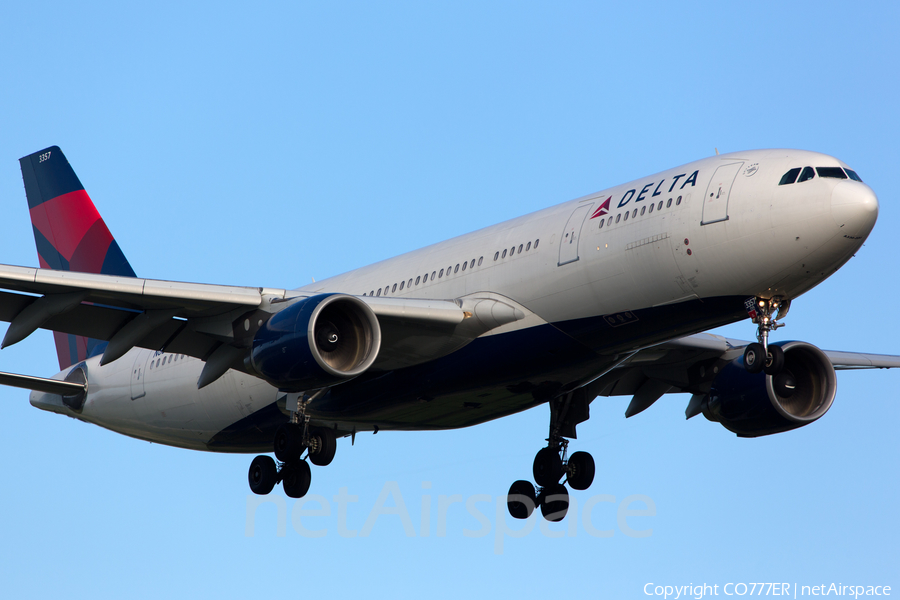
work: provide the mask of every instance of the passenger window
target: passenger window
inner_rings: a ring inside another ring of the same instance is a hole
[[[676,206],[680,205],[682,201],[682,196],[678,196],[676,202]]]
[[[604,227],[605,221],[606,220],[602,219],[601,220],[599,223],[599,228],[602,229]]]
[[[420,276],[417,276],[415,281],[415,285],[419,285],[420,281]]]
[[[512,257],[515,253],[515,246],[513,246],[510,250],[510,257]]]
[[[504,258],[505,259],[507,255],[507,250],[505,249],[504,248],[501,259],[502,258]]]
[[[454,274],[459,272],[460,265],[458,264],[457,264],[453,272],[454,272]]]
[[[659,201],[657,208],[657,210],[662,210],[663,206],[663,201]]]
[[[850,169],[845,169],[847,173],[850,178],[851,179],[855,181],[862,182],[861,178],[860,178],[856,172]]]
[[[431,277],[432,282],[435,278],[436,272],[432,272]]]
[[[375,295],[374,290],[373,290],[369,292],[369,296],[373,296]]]
[[[525,250],[528,251],[531,249],[532,244],[533,243],[529,241],[526,246]]]
[[[400,284],[400,288],[399,288],[402,292],[403,288],[404,290],[405,282],[401,282]]]
[[[806,166],[808,167],[804,167],[798,179],[798,183],[807,181],[815,177],[815,173],[812,167]]]
[[[645,214],[646,210],[646,206],[645,206],[641,208],[641,216],[643,216]]]
[[[475,267],[475,259],[472,259],[470,262],[470,269]]]
[[[483,257],[479,257],[478,262],[478,266],[481,266],[483,261]]]
[[[616,218],[615,222],[618,223],[619,223],[622,215],[621,216],[621,213],[617,215]]]
[[[499,251],[496,251],[494,257],[494,261],[497,261],[499,257]]]
[[[631,212],[627,211],[624,214],[624,221],[627,221],[629,217],[630,213]]]
[[[632,214],[632,218],[635,218],[637,215],[638,210],[639,209],[635,208]]]
[[[840,167],[817,167],[816,170],[819,177],[826,178],[830,178],[845,179],[848,177]]]
[[[439,273],[439,278],[442,278],[444,273],[444,269],[442,268]]]
[[[613,221],[613,217],[611,216],[610,216],[607,223],[607,226],[611,226]]]
[[[462,265],[462,270],[465,271],[467,267],[468,263],[467,262],[463,262]]]
[[[523,251],[523,246],[521,243],[518,248],[518,252],[520,255]]]
[[[649,209],[649,213],[653,214],[651,213],[654,211],[655,205],[656,204],[650,204]]]
[[[539,244],[539,239],[537,239],[534,244],[534,247],[536,250]]]
[[[800,167],[791,169],[783,175],[778,185],[786,185],[795,183],[799,174],[800,174],[801,169]]]
[[[666,204],[666,208],[670,208],[672,204],[672,198],[669,198]]]
[[[382,289],[380,287],[377,292],[377,296],[380,297],[382,293]]]

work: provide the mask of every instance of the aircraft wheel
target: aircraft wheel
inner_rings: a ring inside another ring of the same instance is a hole
[[[784,352],[780,346],[772,345],[768,347],[767,360],[764,368],[766,375],[776,375],[783,370],[785,361]]]
[[[261,455],[254,458],[250,466],[248,475],[249,485],[252,492],[259,495],[265,495],[271,492],[275,485],[277,480],[277,468],[274,460],[270,456]]]
[[[563,470],[562,461],[557,450],[549,448],[543,448],[537,454],[534,460],[533,467],[533,473],[535,481],[538,486],[542,487],[558,483],[563,474]]]
[[[751,343],[746,348],[744,354],[744,368],[749,373],[758,373],[762,371],[765,366],[766,361],[765,358],[766,354],[762,344],[756,343]]]
[[[328,466],[332,461],[336,452],[336,437],[333,430],[325,428],[316,428],[313,432],[311,436],[315,441],[316,451],[310,452],[309,459],[314,465],[321,466]]]
[[[285,494],[289,497],[294,498],[301,498],[308,492],[311,482],[311,474],[309,466],[306,461],[295,461],[297,462],[286,463],[282,469],[282,483]]]
[[[567,513],[569,502],[569,496],[568,491],[564,485],[557,483],[544,487],[538,500],[540,504],[543,517],[547,520],[553,522],[558,522],[564,519]]]
[[[277,429],[274,440],[274,452],[277,459],[283,462],[290,462],[298,460],[303,451],[303,447],[300,430],[296,425],[290,424],[283,424]]]
[[[529,481],[519,480],[512,484],[509,490],[507,504],[510,515],[514,518],[519,519],[526,519],[532,515],[536,505],[535,487]]]
[[[569,486],[576,490],[585,490],[589,488],[593,481],[595,474],[595,463],[591,454],[579,451],[572,454],[568,461],[567,468],[569,474],[567,479]]]

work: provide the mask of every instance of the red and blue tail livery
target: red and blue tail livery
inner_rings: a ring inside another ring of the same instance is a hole
[[[134,272],[60,148],[53,146],[19,159],[21,167],[34,235],[41,267],[57,270],[135,277]],[[106,342],[54,332],[61,370],[101,351]]]

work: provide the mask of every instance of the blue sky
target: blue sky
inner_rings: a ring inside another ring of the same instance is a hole
[[[800,148],[831,153],[851,165],[880,196],[880,220],[863,249],[841,271],[799,300],[776,338],[805,340],[823,348],[900,354],[896,238],[900,217],[894,193],[898,154],[898,4],[889,2],[636,3],[624,9],[595,3],[300,3],[78,3],[48,2],[5,6],[0,24],[0,199],[4,206],[0,263],[37,265],[17,158],[50,145],[61,145],[139,276],[253,286],[294,287],[714,153],[766,147]],[[626,421],[627,398],[598,399],[572,448],[593,452],[599,469],[592,489],[578,495],[579,518],[549,527],[535,519],[526,533],[502,533],[523,525],[495,515],[496,502],[514,479],[525,478],[546,432],[546,407],[466,430],[435,433],[378,433],[341,441],[333,465],[315,469],[310,503],[283,502],[286,526],[279,536],[277,500],[255,509],[245,481],[250,456],[197,453],[137,441],[30,407],[25,391],[0,389],[6,476],[0,500],[0,588],[4,597],[222,597],[315,592],[451,598],[463,593],[641,598],[645,586],[752,582],[899,586],[898,372],[841,372],[836,405],[817,424],[786,434],[744,441],[701,417],[685,422],[686,396],[668,396],[644,413]],[[0,354],[0,370],[49,376],[57,369],[50,333],[41,332]],[[750,338],[754,329],[746,322],[725,329],[729,336]],[[359,498],[338,515],[340,491]],[[440,516],[439,499],[461,498]]]

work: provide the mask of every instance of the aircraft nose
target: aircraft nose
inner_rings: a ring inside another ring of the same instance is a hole
[[[842,234],[849,239],[865,239],[874,227],[878,213],[878,200],[873,190],[863,183],[849,180],[838,183],[832,192],[831,203],[833,217]]]

